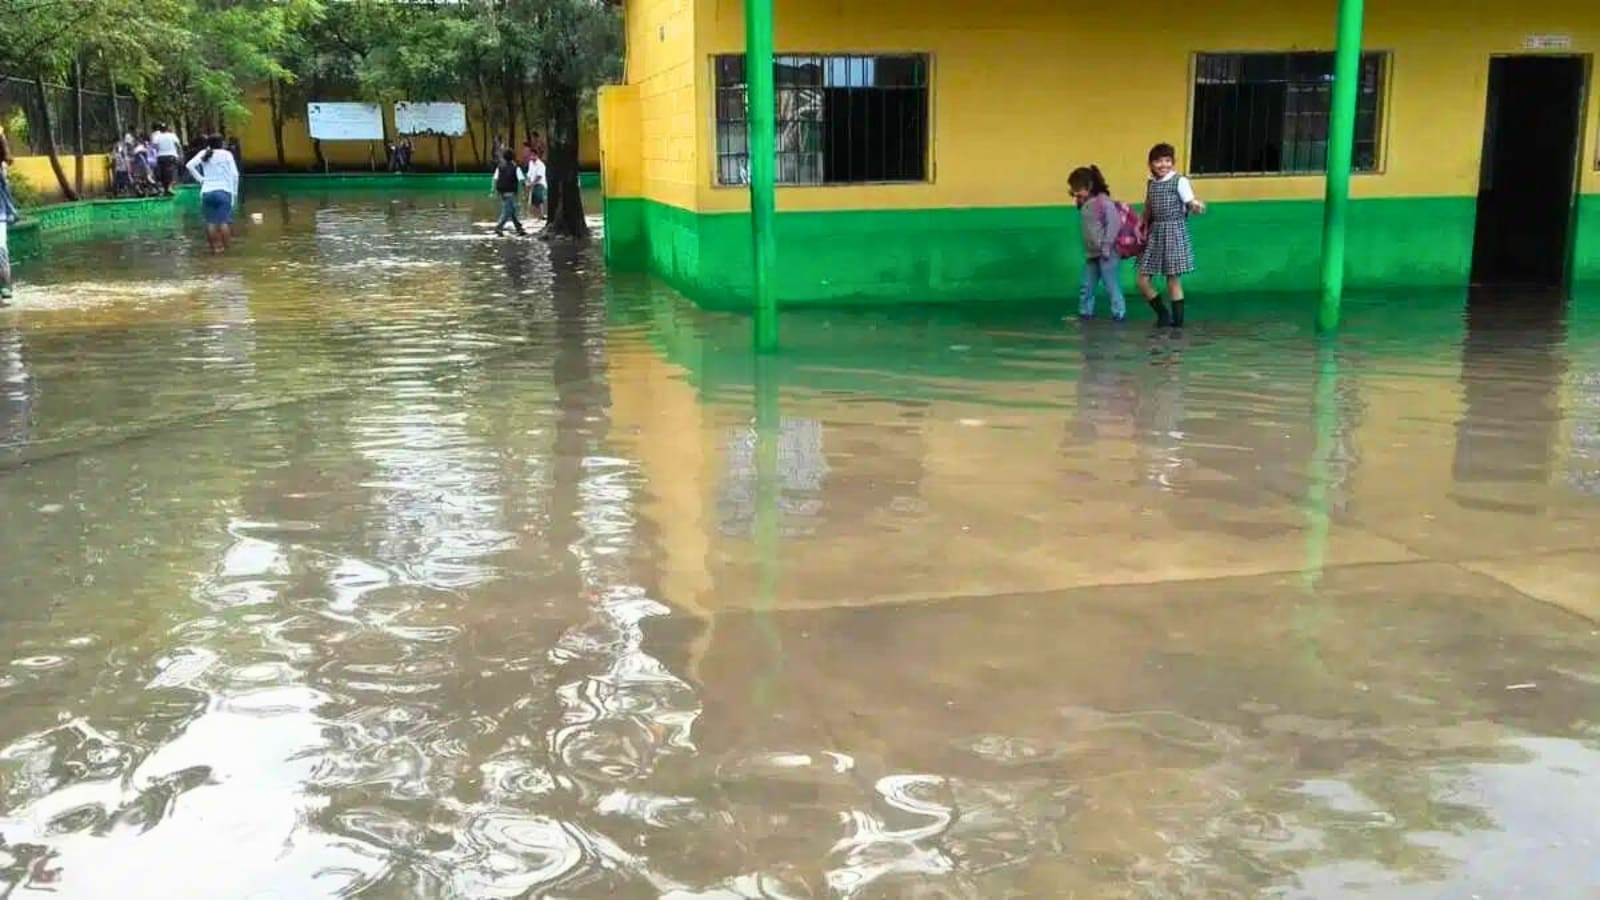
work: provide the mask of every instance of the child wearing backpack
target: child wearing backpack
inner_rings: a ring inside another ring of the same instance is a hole
[[[1094,318],[1097,288],[1103,282],[1109,297],[1113,321],[1122,322],[1126,317],[1126,307],[1119,280],[1119,272],[1122,255],[1118,246],[1123,227],[1123,212],[1111,197],[1108,185],[1098,166],[1076,168],[1069,176],[1069,188],[1080,211],[1085,260],[1079,302],[1079,319]]]

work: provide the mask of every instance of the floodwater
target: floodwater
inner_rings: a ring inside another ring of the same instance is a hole
[[[596,251],[488,237],[488,197],[251,196],[240,244],[212,260],[194,230],[141,232],[58,246],[23,269],[17,307],[0,313],[0,898],[893,897],[1593,896],[1600,886],[1600,298],[1396,294],[1353,301],[1341,340],[1318,345],[1302,299],[1195,300],[1182,336],[1034,311],[809,312],[784,317],[785,353],[754,362],[745,319],[696,311],[655,281],[603,273]]]

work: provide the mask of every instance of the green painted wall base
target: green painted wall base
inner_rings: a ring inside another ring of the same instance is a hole
[[[177,187],[174,197],[115,200],[92,200],[73,203],[64,203],[24,209],[22,219],[9,229],[9,244],[14,257],[20,260],[39,253],[46,241],[58,237],[76,238],[86,233],[110,229],[174,224],[187,210],[197,210],[198,188],[192,184]]]
[[[779,221],[778,297],[784,305],[1062,301],[1076,295],[1082,266],[1078,217],[1075,207],[1046,207],[780,213]],[[747,213],[700,214],[643,199],[606,199],[606,260],[615,269],[653,272],[704,307],[746,309],[751,285],[751,243]],[[1307,292],[1318,288],[1322,219],[1321,200],[1218,203],[1191,223],[1200,268],[1185,283],[1196,293]],[[1476,201],[1470,197],[1364,199],[1351,202],[1346,286],[1352,289],[1465,286],[1470,277]],[[1573,273],[1575,280],[1600,279],[1600,195],[1580,201]],[[1134,265],[1124,265],[1124,280],[1131,290]]]

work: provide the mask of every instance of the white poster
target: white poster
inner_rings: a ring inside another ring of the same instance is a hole
[[[376,104],[338,102],[334,103],[308,103],[308,121],[311,138],[321,140],[384,140],[384,131],[381,107]]]
[[[394,110],[396,130],[399,134],[412,135],[436,135],[452,137],[465,135],[467,128],[466,110],[464,104],[453,102],[402,102],[395,103]]]

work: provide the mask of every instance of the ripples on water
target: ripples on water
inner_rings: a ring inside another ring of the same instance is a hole
[[[785,317],[786,353],[756,366],[744,320],[695,312],[656,283],[603,273],[594,251],[485,237],[476,199],[381,200],[354,195],[256,198],[236,253],[211,260],[191,235],[122,235],[58,249],[27,267],[19,304],[0,319],[0,897],[952,896],[1563,895],[1596,887],[1597,684],[1593,546],[1600,467],[1600,351],[1592,296],[1566,308],[1519,297],[1409,297],[1356,301],[1340,344],[1318,348],[1289,299],[1228,301],[1181,336],[1064,322],[1041,312],[812,313]]]

